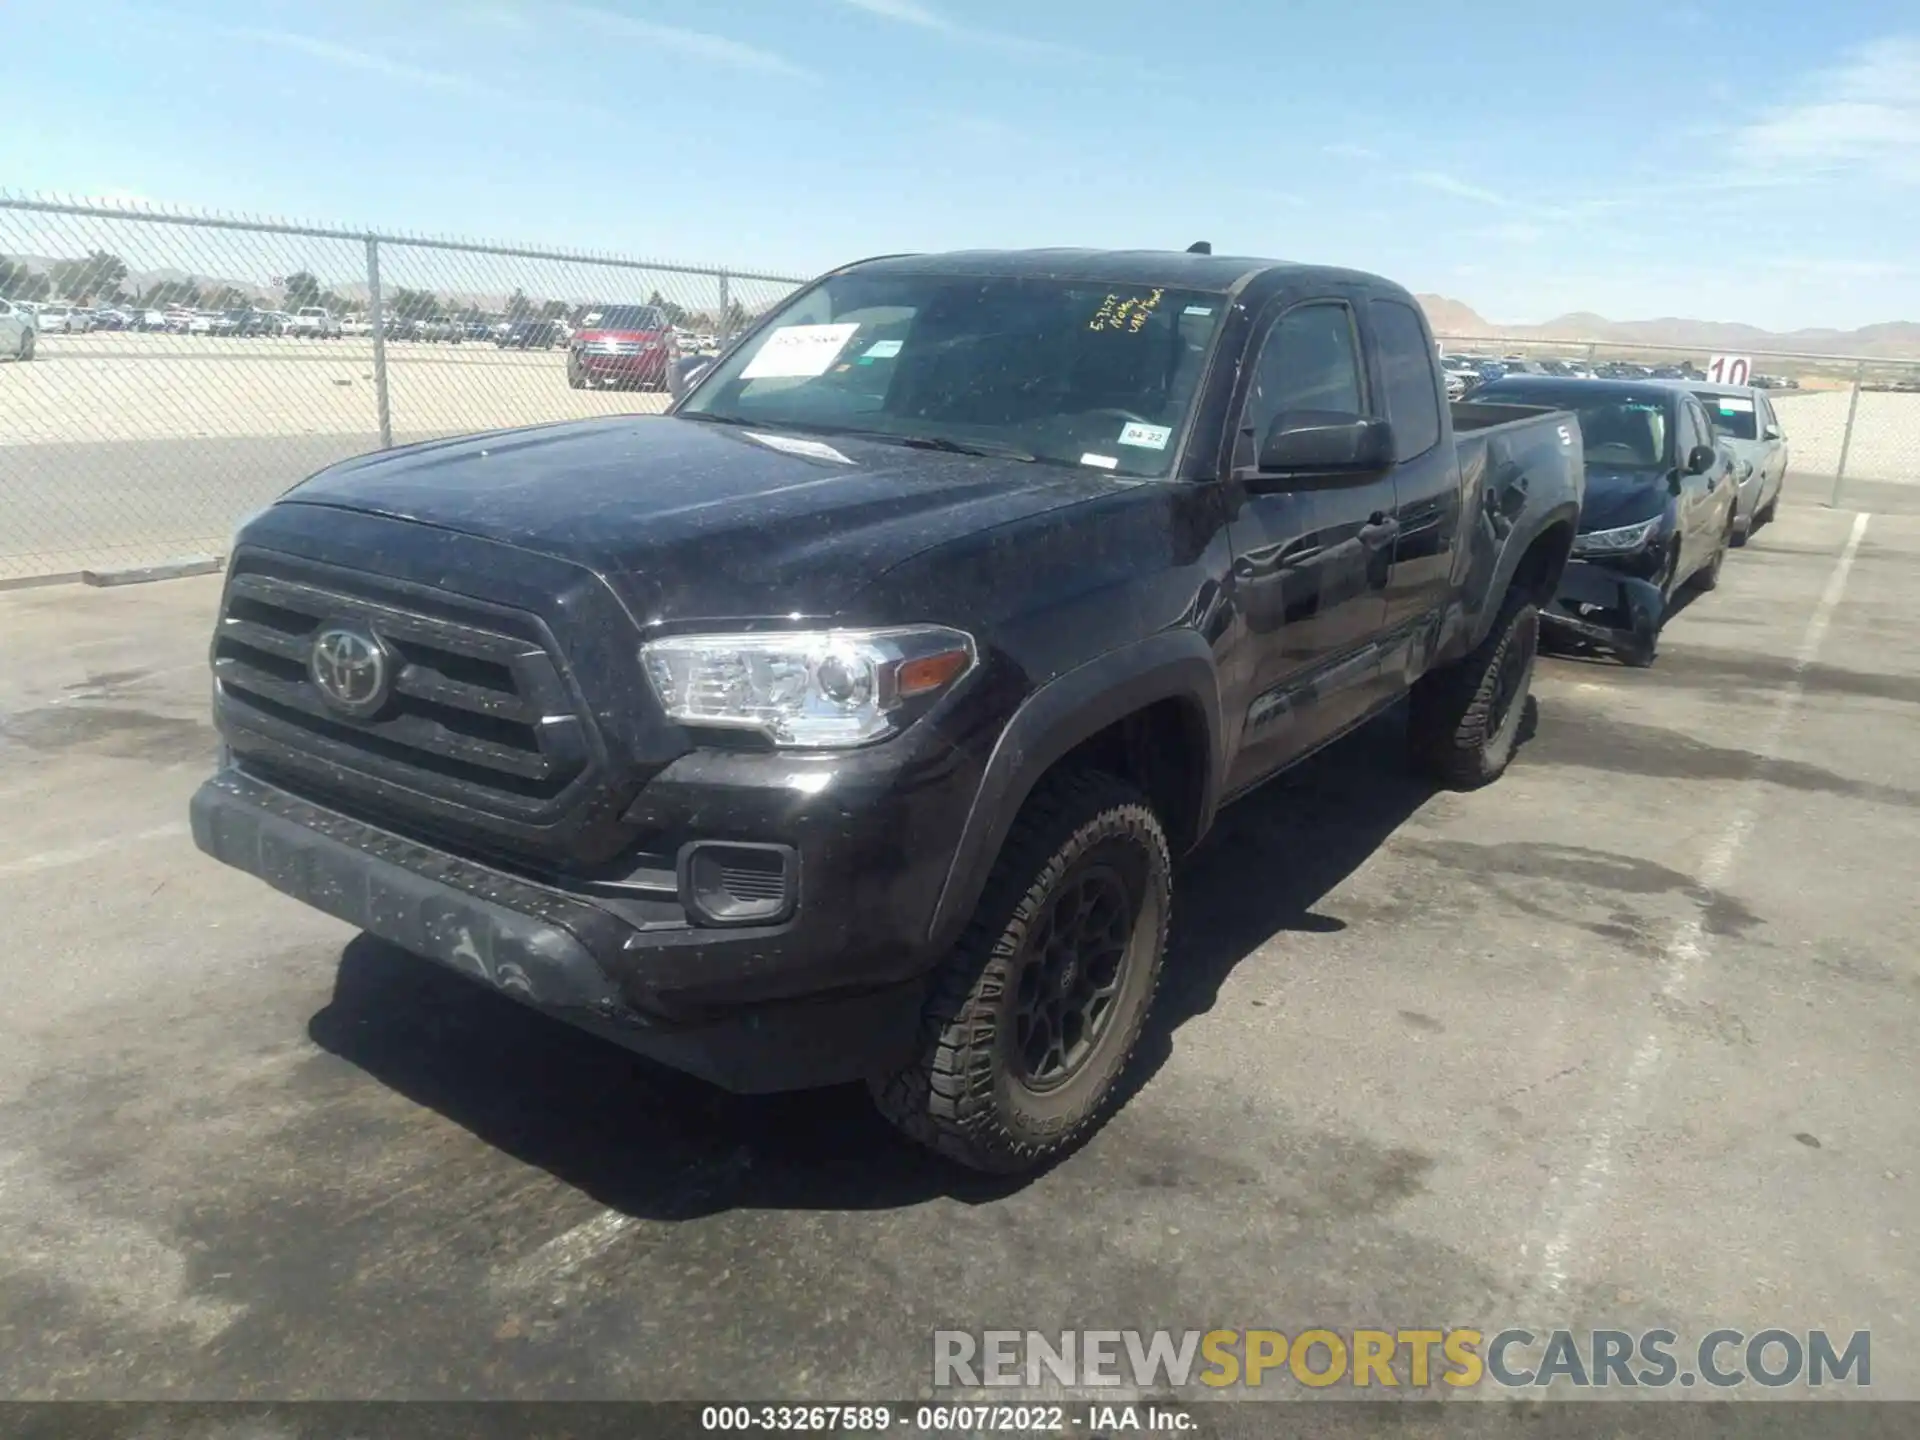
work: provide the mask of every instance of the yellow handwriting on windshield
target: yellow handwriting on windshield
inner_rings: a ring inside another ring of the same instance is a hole
[[[1113,330],[1137,334],[1143,329],[1163,298],[1164,290],[1157,288],[1146,295],[1126,298],[1113,294],[1107,295],[1089,323],[1089,329],[1096,331]]]

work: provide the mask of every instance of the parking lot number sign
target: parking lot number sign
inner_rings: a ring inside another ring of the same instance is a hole
[[[1744,356],[1715,355],[1710,358],[1706,370],[1707,378],[1711,383],[1741,386],[1749,384],[1751,375],[1751,360]]]

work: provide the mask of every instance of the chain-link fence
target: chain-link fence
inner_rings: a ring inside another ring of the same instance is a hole
[[[238,520],[320,466],[358,453],[438,436],[665,407],[665,356],[714,350],[802,282],[796,277],[564,252],[0,195],[0,416],[0,581],[164,563],[188,555],[222,553]]]
[[[1920,512],[1920,359],[1747,350],[1717,356],[1699,347],[1437,334],[1453,374],[1492,376],[1518,368],[1519,372],[1711,381],[1718,379],[1764,387],[1787,440],[1789,453],[1788,499],[1899,512]]]
[[[0,358],[21,357],[0,367],[0,581],[160,563],[193,553],[219,554],[240,518],[316,468],[352,454],[438,436],[665,406],[660,354],[712,350],[802,282],[798,277],[658,263],[630,258],[0,195]],[[1884,509],[1920,510],[1920,360],[1752,351],[1732,358],[1768,390],[1791,447],[1790,497]],[[1457,370],[1493,373],[1509,359],[1565,373],[1705,375],[1713,357],[1695,348],[1443,334]],[[645,350],[658,334],[671,335],[666,350]]]

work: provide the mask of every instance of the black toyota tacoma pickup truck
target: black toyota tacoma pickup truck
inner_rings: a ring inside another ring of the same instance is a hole
[[[1412,757],[1442,784],[1478,786],[1507,766],[1532,672],[1539,614],[1567,561],[1584,487],[1577,419],[1551,409],[1447,405],[1429,328],[1406,290],[1364,273],[1196,253],[1048,251],[884,257],[829,272],[763,318],[661,415],[614,417],[420,444],[330,466],[251,519],[235,539],[212,655],[222,765],[191,803],[197,845],[301,900],[617,1043],[741,1092],[866,1080],[883,1111],[914,1137],[975,1168],[1009,1172],[1045,1163],[1087,1135],[1113,1097],[1159,982],[1177,856],[1199,843],[1221,806],[1407,696]]]

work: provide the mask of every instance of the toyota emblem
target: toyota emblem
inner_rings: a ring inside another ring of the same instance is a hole
[[[342,714],[363,718],[377,711],[387,700],[391,681],[389,657],[379,640],[367,630],[348,626],[333,626],[322,630],[315,638],[307,665],[311,679],[325,701]]]

